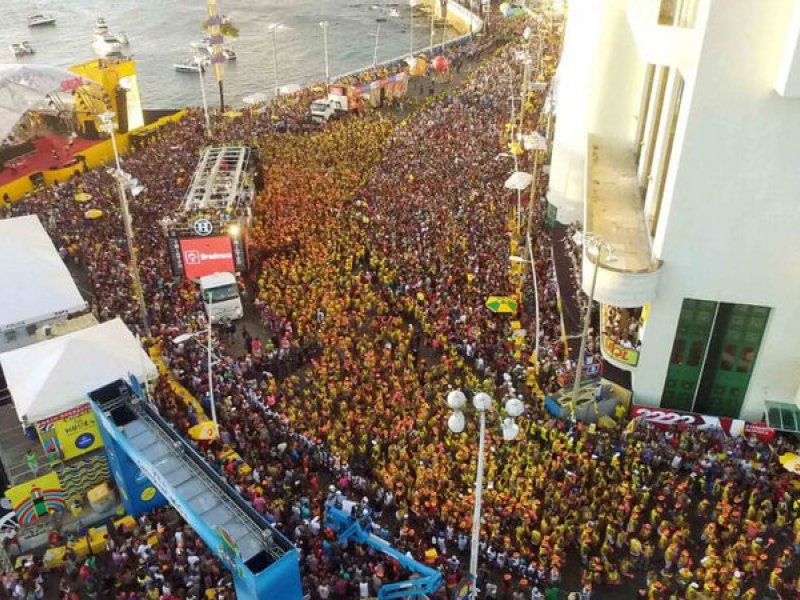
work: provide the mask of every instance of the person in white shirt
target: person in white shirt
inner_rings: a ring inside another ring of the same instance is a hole
[[[359,584],[359,597],[362,598],[369,598],[369,586],[367,582],[362,580]]]
[[[315,515],[309,523],[309,528],[312,535],[316,537],[320,532],[321,528],[320,517]]]

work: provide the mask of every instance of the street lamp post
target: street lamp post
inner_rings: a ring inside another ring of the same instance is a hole
[[[431,8],[431,12],[430,35],[430,41],[429,48],[432,53],[434,49],[435,22],[435,7],[432,1]]]
[[[120,205],[120,210],[123,220],[129,257],[129,270],[137,300],[141,321],[145,331],[149,331],[149,320],[144,298],[144,292],[139,271],[137,253],[134,241],[134,236],[126,189],[129,188],[134,197],[144,190],[137,180],[122,170],[114,132],[117,128],[115,121],[115,113],[108,111],[98,115],[101,130],[110,135],[116,168],[113,175],[117,183]]]
[[[329,24],[328,21],[321,21],[320,23],[323,33],[324,62],[325,70],[325,79],[326,91],[330,80],[329,69],[328,46],[327,29]]]
[[[483,392],[479,392],[472,398],[472,403],[479,417],[479,442],[472,529],[471,548],[469,568],[470,586],[470,600],[477,600],[477,577],[479,550],[485,452],[486,413],[492,409],[494,401],[489,395]],[[465,426],[465,416],[462,410],[468,401],[465,395],[461,390],[452,390],[447,395],[446,402],[453,411],[448,420],[448,427],[454,433],[463,433]],[[514,420],[524,412],[524,403],[515,397],[511,397],[506,401],[505,409],[508,416],[502,420],[502,433],[504,441],[513,441],[519,433],[519,427]]]
[[[373,55],[373,62],[372,64],[373,68],[377,66],[377,62],[379,42],[380,37],[381,25],[382,24],[378,23],[376,33],[368,35],[375,37],[375,43]]]
[[[200,345],[206,350],[207,356],[207,372],[211,418],[216,432],[218,432],[218,425],[214,392],[213,379],[213,360],[214,356],[213,349],[213,328],[209,310],[207,317],[208,326],[206,330],[206,346]],[[196,338],[203,332],[189,332],[176,336],[172,341],[177,344],[181,344],[191,339],[199,342]],[[208,300],[214,300],[210,296]]]
[[[521,257],[513,255],[509,257],[511,262],[517,262],[525,264],[530,264],[532,275],[532,283],[534,292],[535,314],[535,324],[534,355],[538,364],[539,354],[539,349],[541,333],[540,322],[540,309],[538,291],[538,281],[535,264],[535,258],[530,231],[527,231],[526,237],[529,259],[525,259]]]
[[[522,216],[521,209],[521,188],[516,188],[517,205],[516,220],[518,232],[521,230]],[[516,153],[513,152],[509,153],[501,153],[496,156],[495,160],[502,158],[512,158],[514,162],[514,169],[515,173],[519,171],[519,162]]]
[[[277,32],[285,29],[284,25],[277,23],[272,23],[267,28],[272,37],[273,60],[274,70],[274,90],[276,98],[279,94],[278,73],[277,50],[276,37]]]
[[[414,48],[414,9],[416,6],[416,0],[409,0],[409,22],[410,20],[409,29],[410,37],[409,56],[413,58]]]
[[[470,0],[469,10],[470,12],[470,17],[469,15],[470,23],[470,38],[472,39],[474,36],[474,26],[473,28],[475,10],[474,7],[474,0]]]
[[[597,235],[587,232],[583,237],[583,242],[586,254],[593,263],[594,266],[588,301],[584,317],[580,348],[578,356],[572,393],[573,411],[574,417],[574,407],[578,399],[578,396],[582,374],[589,326],[590,326],[592,308],[595,293],[600,260],[600,254],[603,249],[607,252],[606,262],[613,262],[616,260],[612,253],[612,249],[610,245]],[[593,261],[591,257],[594,250],[595,257]]]
[[[198,70],[201,94],[205,123],[206,136],[210,138],[211,132],[211,126],[208,108],[206,93],[204,85],[204,72],[203,57],[198,55],[197,58],[199,65],[199,70]]]

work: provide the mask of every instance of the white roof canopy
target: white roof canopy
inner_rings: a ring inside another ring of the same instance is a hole
[[[45,65],[21,64],[1,64],[0,69],[0,141],[7,137],[28,110],[53,110],[48,105],[47,99],[57,96],[70,100],[70,91],[91,82],[62,68]]]
[[[53,243],[36,215],[20,217],[0,220],[0,279],[3,283],[0,298],[0,331],[20,327],[62,315],[85,311],[87,306]]]
[[[157,377],[157,369],[136,339],[120,318],[50,340],[0,354],[0,362],[20,421],[29,424],[67,411],[88,401],[87,393],[120,378],[127,380],[131,373],[143,382]]]
[[[532,175],[529,173],[521,171],[516,171],[504,182],[504,187],[507,189],[523,191],[529,187],[533,179]]]

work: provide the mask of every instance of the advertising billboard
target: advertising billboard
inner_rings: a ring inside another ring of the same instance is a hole
[[[97,427],[95,418],[90,406],[86,403],[80,406],[50,418],[40,421],[36,424],[40,439],[47,455],[68,460],[102,447],[103,443]]]
[[[661,407],[652,407],[633,404],[631,408],[631,415],[633,419],[642,418],[658,427],[663,428],[685,426],[690,426],[700,430],[719,429],[731,437],[738,437],[742,435],[753,435],[766,442],[772,441],[776,434],[776,430],[772,429],[765,423],[753,423],[738,419],[706,415],[669,409]]]
[[[185,238],[179,240],[180,249],[183,267],[186,277],[195,280],[203,276],[219,272],[236,272],[233,250],[230,237],[224,236]]]

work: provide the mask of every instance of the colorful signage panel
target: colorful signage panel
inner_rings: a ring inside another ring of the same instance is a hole
[[[743,435],[753,435],[763,441],[771,441],[775,436],[777,431],[762,423],[753,423],[738,419],[705,415],[673,410],[667,408],[632,405],[630,414],[633,419],[641,417],[657,426],[664,427],[689,426],[700,429],[720,429],[730,437],[737,437]]]
[[[66,507],[66,495],[58,476],[55,471],[10,488],[4,493],[13,507],[20,525],[28,525],[46,516],[52,511],[63,511]]]
[[[65,461],[103,447],[103,442],[93,413],[88,403],[41,421],[36,422],[42,444],[48,457],[59,456]]]
[[[210,237],[187,238],[179,240],[180,248],[184,271],[187,277],[195,280],[207,275],[219,272],[236,272],[231,239],[227,236],[214,236]]]
[[[638,364],[639,358],[639,353],[636,349],[628,348],[617,343],[608,335],[602,334],[602,346],[606,357],[635,368]]]

